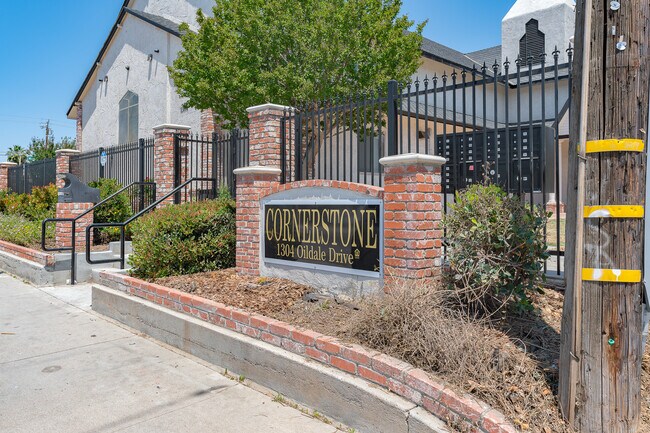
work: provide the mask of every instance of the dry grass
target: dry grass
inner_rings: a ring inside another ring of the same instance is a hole
[[[526,353],[526,346],[496,328],[494,324],[472,318],[445,306],[445,291],[424,287],[399,288],[384,296],[368,299],[354,318],[348,329],[349,335],[360,342],[431,372],[491,405],[500,409],[522,430],[542,433],[570,431],[557,410],[557,403],[546,373],[536,360]]]
[[[549,218],[546,227],[546,239],[548,247],[552,250],[556,250],[558,245],[557,240],[558,240],[557,231],[557,219],[555,215]],[[566,240],[565,242],[566,222],[566,217],[560,217],[560,247],[561,251],[565,251]]]

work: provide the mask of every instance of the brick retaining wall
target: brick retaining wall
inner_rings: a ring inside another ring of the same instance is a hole
[[[335,338],[293,326],[284,322],[228,306],[180,291],[121,274],[103,271],[99,275],[99,283],[214,324],[265,342],[361,378],[393,392],[422,407],[442,420],[463,424],[476,431],[487,433],[513,433],[517,431],[500,412],[466,394],[459,393],[432,378],[424,371],[387,355],[353,344],[346,344]]]
[[[8,253],[26,260],[34,262],[47,267],[54,267],[54,255],[14,244],[6,241],[0,241],[0,251]]]

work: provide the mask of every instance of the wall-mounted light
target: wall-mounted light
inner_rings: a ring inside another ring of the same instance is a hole
[[[130,70],[130,66],[126,66],[125,68],[128,72]]]
[[[107,84],[108,80],[108,76],[106,75],[104,78],[104,82],[106,82]]]
[[[160,50],[159,49],[155,49],[154,52],[156,53],[160,53]]]
[[[153,57],[152,53],[151,55],[150,53],[147,58],[147,61],[152,61]]]

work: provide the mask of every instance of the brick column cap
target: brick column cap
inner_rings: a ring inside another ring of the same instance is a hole
[[[429,155],[425,154],[408,153],[406,154],[384,157],[379,160],[379,163],[384,166],[399,166],[422,165],[434,166],[435,167],[444,165],[446,163],[446,159],[440,156]]]
[[[81,152],[80,150],[72,149],[59,149],[55,151],[56,156],[58,156],[62,154],[69,154],[71,155],[76,154],[80,154]]]
[[[295,110],[293,107],[286,106],[270,103],[259,105],[247,108],[247,113],[255,113],[264,111],[268,110],[277,111],[287,111],[291,112]]]
[[[283,172],[280,168],[267,166],[251,166],[249,167],[244,167],[233,170],[234,175],[279,175]]]
[[[153,127],[153,131],[156,132],[163,130],[189,130],[192,128],[190,127],[185,125],[171,124],[162,124]]]
[[[5,162],[0,162],[0,167],[10,167],[18,165],[19,164],[12,162],[8,162],[9,161]]]

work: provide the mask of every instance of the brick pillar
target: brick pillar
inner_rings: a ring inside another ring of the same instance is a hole
[[[270,104],[248,108],[249,118],[249,132],[250,142],[249,167],[241,168],[235,170],[237,189],[236,198],[237,204],[236,213],[237,235],[236,268],[238,274],[253,275],[259,275],[260,261],[260,199],[267,195],[270,189],[279,183],[281,174],[280,163],[281,158],[280,147],[281,140],[280,122],[286,107]]]
[[[211,109],[201,110],[200,120],[201,136],[207,137],[216,132],[216,124],[213,112]]]
[[[83,142],[82,138],[83,126],[83,107],[82,102],[77,102],[76,105],[77,109],[76,124],[76,149],[81,151]]]
[[[80,150],[68,149],[61,149],[56,151],[56,169],[57,177],[56,186],[61,189],[64,185],[62,175],[70,172],[70,157],[80,153]],[[94,203],[57,203],[56,210],[56,218],[73,218],[92,207]],[[71,244],[71,223],[60,222],[56,224],[55,233],[55,242],[57,247],[69,247]],[[76,238],[75,242],[79,251],[85,249],[85,227],[94,221],[91,213],[77,222],[76,229]]]
[[[8,172],[9,168],[16,166],[18,164],[11,162],[1,162],[0,165],[0,191],[4,191],[8,190]]]
[[[61,175],[65,174],[70,172],[70,157],[80,153],[80,151],[72,149],[61,149],[56,151],[56,170],[57,178],[56,185],[58,188],[62,188],[64,184],[63,180],[61,179]]]
[[[56,218],[74,218],[90,208],[95,204],[91,203],[57,203],[56,210]],[[76,223],[76,233],[75,242],[77,250],[81,251],[85,250],[86,227],[94,221],[93,211],[79,219]],[[55,233],[55,241],[57,247],[67,247],[71,246],[71,241],[72,223],[64,222],[60,222],[56,224]],[[92,232],[91,234],[91,243],[92,241]]]
[[[380,162],[384,167],[385,172],[384,191],[384,240],[385,244],[384,259],[385,283],[389,284],[396,279],[419,279],[430,280],[439,275],[442,264],[442,241],[443,233],[441,225],[442,213],[442,201],[441,168],[445,161],[443,157],[418,154],[406,154],[382,158]]]
[[[153,128],[154,134],[154,181],[157,185],[157,200],[174,189],[174,134],[189,134],[190,127],[181,125],[163,124]],[[173,196],[164,203],[169,204],[173,203]]]

